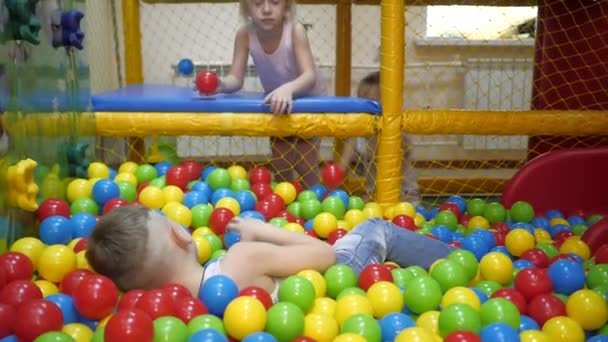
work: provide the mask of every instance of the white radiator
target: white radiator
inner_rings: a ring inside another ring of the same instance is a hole
[[[531,106],[533,59],[468,59],[465,64],[465,73],[464,86],[465,100],[464,108],[478,110],[529,110]],[[465,149],[485,149],[500,150],[527,149],[527,136],[494,136],[464,135],[462,144]]]

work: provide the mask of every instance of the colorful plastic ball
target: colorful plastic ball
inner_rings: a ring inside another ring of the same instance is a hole
[[[87,179],[78,178],[71,181],[68,185],[66,191],[67,198],[70,202],[74,202],[77,198],[90,197],[92,194],[92,185]]]
[[[226,332],[232,337],[238,340],[242,340],[247,336],[255,332],[261,331],[264,329],[266,322],[266,310],[262,303],[256,298],[248,296],[240,296],[231,301],[226,308],[223,319]]]
[[[139,299],[134,308],[139,309],[146,313],[150,318],[154,320],[160,317],[167,316],[172,316],[174,312],[174,302],[169,292],[159,289],[154,289],[145,292]]]
[[[236,298],[239,292],[237,286],[233,280],[226,276],[221,275],[217,275],[209,278],[203,285],[199,294],[199,299],[203,301],[207,306],[210,313],[220,317],[222,316],[228,305],[234,298]]]
[[[591,252],[589,246],[582,240],[578,236],[574,236],[565,240],[562,244],[559,249],[560,253],[567,254],[571,253],[575,254],[579,256],[584,260],[588,260],[591,256]]]
[[[518,228],[514,229],[507,234],[505,242],[505,246],[513,256],[520,256],[528,250],[534,248],[535,244],[535,240],[533,235],[525,229]]]
[[[195,79],[195,83],[198,90],[201,94],[207,95],[212,95],[215,91],[218,85],[218,77],[216,73],[209,71],[202,71],[197,74]]]
[[[550,342],[547,336],[544,332],[536,330],[528,330],[520,333],[520,338],[521,342]]]
[[[493,202],[486,205],[483,210],[483,216],[487,219],[490,224],[492,224],[504,221],[507,215],[507,212],[503,205],[497,202]]]
[[[58,293],[59,291],[58,287],[53,283],[47,280],[40,279],[35,281],[34,280],[34,284],[39,287],[44,298],[52,294]]]
[[[339,333],[339,327],[335,319],[331,316],[315,313],[311,313],[305,316],[304,332],[303,333],[306,337],[311,339],[314,341],[332,341]],[[302,341],[302,338],[297,340]]]
[[[322,274],[315,270],[304,270],[297,273],[297,275],[302,277],[308,280],[312,284],[315,291],[315,298],[325,297],[327,289],[327,284],[325,279]]]
[[[279,302],[270,308],[267,313],[267,321],[265,331],[271,334],[280,342],[287,341],[291,341],[302,334],[304,330],[305,320],[304,314],[298,306],[292,303],[286,302]]]
[[[595,291],[587,289],[582,289],[573,293],[568,299],[566,305],[566,309],[567,315],[575,321],[585,330],[589,331],[596,330],[605,325],[608,319],[608,310],[605,298],[596,293]]]
[[[6,253],[0,256],[0,268],[5,267],[5,270],[10,271],[11,279],[29,279],[34,270],[37,269],[38,262],[41,255],[45,248],[44,243],[38,239],[31,237],[24,237],[15,241],[10,248],[10,252],[20,253],[18,254],[10,254]],[[33,268],[30,272],[30,265],[21,256],[26,256],[30,261]],[[19,273],[24,272],[19,278],[13,278],[13,274]],[[24,264],[21,266],[17,265],[19,264]]]
[[[213,191],[222,188],[229,188],[232,182],[232,178],[227,170],[223,168],[216,168],[206,177],[205,182],[207,182]]]
[[[466,276],[468,282],[474,279],[478,272],[479,266],[477,259],[474,254],[469,251],[461,249],[458,249],[451,252],[446,258],[446,259],[454,261],[462,267]]]
[[[485,217],[481,216],[473,216],[468,220],[467,225],[468,228],[473,229],[477,228],[478,229],[487,229],[490,227],[490,223]]]
[[[270,334],[266,332],[256,332],[254,333],[249,335],[241,341],[244,342],[278,342],[276,338]]]
[[[97,223],[97,219],[95,216],[88,213],[79,213],[74,215],[70,218],[72,229],[72,238],[88,237]]]
[[[226,227],[230,221],[235,215],[232,211],[226,208],[217,208],[213,210],[209,218],[209,226],[216,234],[221,235],[225,234]]]
[[[38,269],[39,274],[47,280],[58,283],[62,280],[64,276],[72,271],[76,268],[76,257],[74,251],[65,245],[57,245],[52,245],[46,248],[42,253],[39,260]]]
[[[192,60],[188,58],[182,58],[178,63],[176,67],[178,73],[185,76],[189,76],[193,74],[194,70],[194,64]]]
[[[436,310],[441,302],[442,292],[440,285],[436,280],[428,276],[424,276],[420,277],[416,277],[409,282],[404,294],[404,301],[406,306],[413,312],[417,314],[420,314],[427,311]]]
[[[443,340],[443,342],[482,342],[481,338],[476,334],[472,332],[468,331],[455,331],[447,335]]]
[[[400,312],[394,312],[386,315],[379,320],[381,330],[381,334],[384,341],[393,341],[400,332],[408,328],[415,327],[416,323],[412,319],[411,317]]]
[[[198,179],[202,171],[202,167],[201,167],[200,163],[194,160],[185,160],[180,163],[180,164],[185,170],[189,181],[192,181]]]
[[[353,287],[357,285],[357,277],[353,270],[347,265],[343,264],[336,264],[331,266],[325,271],[324,275],[327,285],[327,293],[330,297],[335,299],[341,291],[347,288]]]
[[[24,303],[17,308],[14,330],[15,335],[22,341],[33,341],[39,336],[47,332],[54,331],[61,331],[63,324],[63,319],[61,311],[55,304],[47,300],[41,299],[35,299]]]
[[[306,278],[302,276],[294,275],[296,276],[290,276],[281,282],[279,288],[278,297],[281,302],[289,302],[295,304],[301,309],[303,313],[307,313],[312,307],[316,296],[313,284]]]
[[[117,173],[128,173],[135,174],[139,166],[138,164],[132,161],[124,161],[119,167],[117,171],[119,172]]]
[[[482,326],[483,327],[493,323],[498,323],[498,322],[507,324],[517,331],[520,325],[520,313],[516,306],[511,302],[504,298],[495,297],[487,300],[484,304],[481,305],[480,311],[480,315]]]
[[[492,323],[484,327],[479,334],[482,340],[482,341],[493,342],[500,342],[515,341],[519,340],[519,335],[518,330],[514,328],[507,324],[498,322],[499,323]]]
[[[144,312],[138,309],[127,309],[116,312],[110,319],[105,327],[104,336],[104,341],[152,341],[154,337],[154,325],[152,319]]]
[[[361,336],[365,338],[366,341],[373,342],[381,342],[381,331],[380,326],[376,320],[372,317],[366,314],[355,314],[350,317],[342,324],[340,329],[340,333],[354,333]]]
[[[321,202],[315,199],[310,199],[308,200],[304,200],[300,202],[301,204],[301,217],[305,219],[306,220],[312,219],[314,218],[321,212],[322,208]]]
[[[337,219],[334,215],[330,213],[325,212],[317,215],[314,219],[313,224],[313,228],[315,232],[319,237],[323,238],[327,238],[331,232],[337,229]]]
[[[197,228],[204,227],[208,227],[211,215],[214,209],[210,204],[199,204],[191,208],[192,218],[192,227]]]
[[[443,225],[453,230],[455,230],[457,226],[458,222],[457,216],[451,211],[449,210],[443,210],[445,211],[440,211],[435,218],[435,223],[439,225]]]
[[[84,278],[75,290],[73,294],[74,304],[76,309],[81,316],[90,319],[101,319],[107,316],[111,313],[118,301],[119,294],[116,285],[107,277],[95,274]]]
[[[389,268],[384,265],[380,264],[369,264],[363,268],[359,276],[358,284],[360,288],[366,291],[374,284],[381,281],[393,282],[392,274]]]
[[[583,288],[585,284],[585,271],[581,265],[571,260],[566,259],[562,259],[555,262],[549,267],[547,271],[553,285],[553,291],[563,294],[569,295],[578,290]]]
[[[542,294],[534,297],[529,301],[528,306],[527,313],[538,325],[542,327],[545,323],[545,322],[554,317],[566,315],[566,310],[564,302],[563,302],[552,294]]]
[[[79,198],[72,203],[70,207],[70,211],[72,215],[79,213],[88,213],[94,215],[99,215],[99,207],[97,203],[93,199],[89,198]]]
[[[73,232],[72,224],[70,220],[62,216],[52,216],[48,217],[42,221],[39,228],[39,232],[40,238],[42,242],[48,245],[59,244],[68,244],[72,239],[72,230]]]
[[[468,284],[468,280],[466,274],[464,270],[458,263],[448,259],[440,259],[436,261],[435,265],[431,267],[430,276],[437,281],[441,288],[442,292],[446,292],[451,288],[459,286],[465,286]]]
[[[74,306],[72,297],[66,294],[62,293],[57,293],[46,296],[45,299],[52,302],[61,310],[63,318],[63,323],[65,324],[76,323],[78,320],[78,314]]]
[[[506,299],[514,304],[517,308],[521,315],[527,313],[527,303],[525,297],[515,289],[505,287],[498,290],[494,292],[491,296],[491,298],[502,298]]]
[[[511,259],[503,253],[497,252],[492,252],[485,255],[481,260],[479,264],[479,268],[483,279],[495,281],[503,286],[511,281],[514,268]]]
[[[292,184],[288,182],[281,182],[276,185],[274,189],[274,193],[280,196],[283,200],[285,204],[289,204],[293,202],[296,198],[297,195],[295,186]]]
[[[370,286],[367,292],[367,297],[369,300],[373,310],[373,316],[379,319],[392,312],[400,312],[403,307],[403,295],[401,291],[394,283],[386,281],[379,281]]]
[[[469,305],[460,303],[455,303],[443,308],[439,315],[438,324],[439,334],[443,337],[445,337],[456,331],[469,331],[478,334],[481,329],[481,321],[479,313]]]
[[[61,216],[68,218],[70,217],[70,208],[69,204],[65,201],[61,199],[55,198],[49,198],[41,202],[36,213],[36,217],[41,223],[45,218],[56,215]]]
[[[87,173],[89,178],[109,178],[110,175],[108,166],[100,162],[93,162],[88,165]]]
[[[522,201],[517,201],[511,206],[510,211],[510,215],[512,220],[516,222],[522,222],[527,223],[531,222],[534,217],[535,213],[533,208],[528,202]]]
[[[189,297],[181,297],[174,300],[174,312],[176,317],[180,319],[187,324],[193,320],[196,317],[207,314],[208,312],[206,305],[196,298],[188,296]]]
[[[88,276],[93,274],[90,270],[75,269],[65,275],[59,284],[59,287],[62,293],[72,296],[74,291],[83,279]]]
[[[335,188],[342,184],[344,177],[344,171],[338,164],[334,163],[328,163],[323,166],[322,171],[322,177],[324,184],[331,188]]]
[[[585,341],[585,334],[581,326],[571,318],[563,316],[557,316],[549,320],[543,325],[542,330],[547,336],[550,341],[555,342],[581,342]]]
[[[441,307],[445,308],[453,304],[466,304],[472,308],[478,311],[480,308],[481,303],[478,297],[474,291],[468,288],[464,287],[453,287],[446,292],[443,296],[441,302]]]
[[[234,198],[230,197],[223,197],[225,198],[221,198],[215,205],[215,208],[225,208],[229,210],[233,213],[234,217],[239,215],[241,210],[239,202]]]
[[[348,295],[344,295],[337,299],[335,309],[335,314],[334,316],[340,326],[350,317],[357,314],[366,314],[371,317],[373,314],[373,309],[369,300],[366,296],[361,295],[357,294],[350,294]]]
[[[63,328],[62,327],[62,332],[73,340],[67,340],[77,342],[88,342],[92,340],[94,332],[87,326],[81,323],[71,323],[69,324],[65,324]]]
[[[113,198],[119,197],[120,193],[120,190],[118,186],[113,180],[107,179],[101,179],[95,183],[92,189],[91,193],[95,201],[101,206],[102,206],[109,200]]]
[[[540,325],[532,318],[526,315],[522,315],[521,314],[519,331],[522,332],[532,330],[540,330]]]

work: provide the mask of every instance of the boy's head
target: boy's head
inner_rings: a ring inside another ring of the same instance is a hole
[[[264,25],[261,19],[264,18],[271,18],[281,21],[273,24],[282,24],[282,20],[287,18],[289,15],[293,15],[295,0],[239,0],[239,10],[242,17],[246,19],[250,20],[259,25]],[[272,23],[268,24],[272,26]]]
[[[369,74],[364,77],[360,82],[358,86],[357,92],[357,96],[363,98],[368,98],[373,100],[380,101],[380,72],[376,71]]]
[[[114,209],[100,219],[89,237],[86,255],[88,262],[95,271],[112,279],[119,288],[124,291],[136,288],[144,289],[161,287],[171,280],[171,271],[176,263],[182,263],[190,257],[196,259],[196,248],[190,235],[179,225],[154,211],[139,205],[130,205]]]

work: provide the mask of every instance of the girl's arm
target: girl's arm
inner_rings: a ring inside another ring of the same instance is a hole
[[[314,60],[305,28],[300,22],[294,22],[292,37],[293,46],[298,67],[300,71],[300,76],[294,80],[288,83],[294,96],[305,95],[305,93],[315,82],[316,75],[315,74],[315,67]]]
[[[232,67],[227,76],[221,79],[217,89],[217,93],[231,93],[239,90],[243,87],[244,78],[246,70],[249,51],[249,42],[246,27],[242,27],[236,34],[235,38]]]

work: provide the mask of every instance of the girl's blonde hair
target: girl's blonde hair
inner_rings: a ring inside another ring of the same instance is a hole
[[[241,17],[246,20],[249,20],[250,15],[248,7],[248,0],[239,0],[239,12]],[[289,18],[295,18],[295,0],[285,0],[286,2],[285,9],[286,7],[286,17]]]

